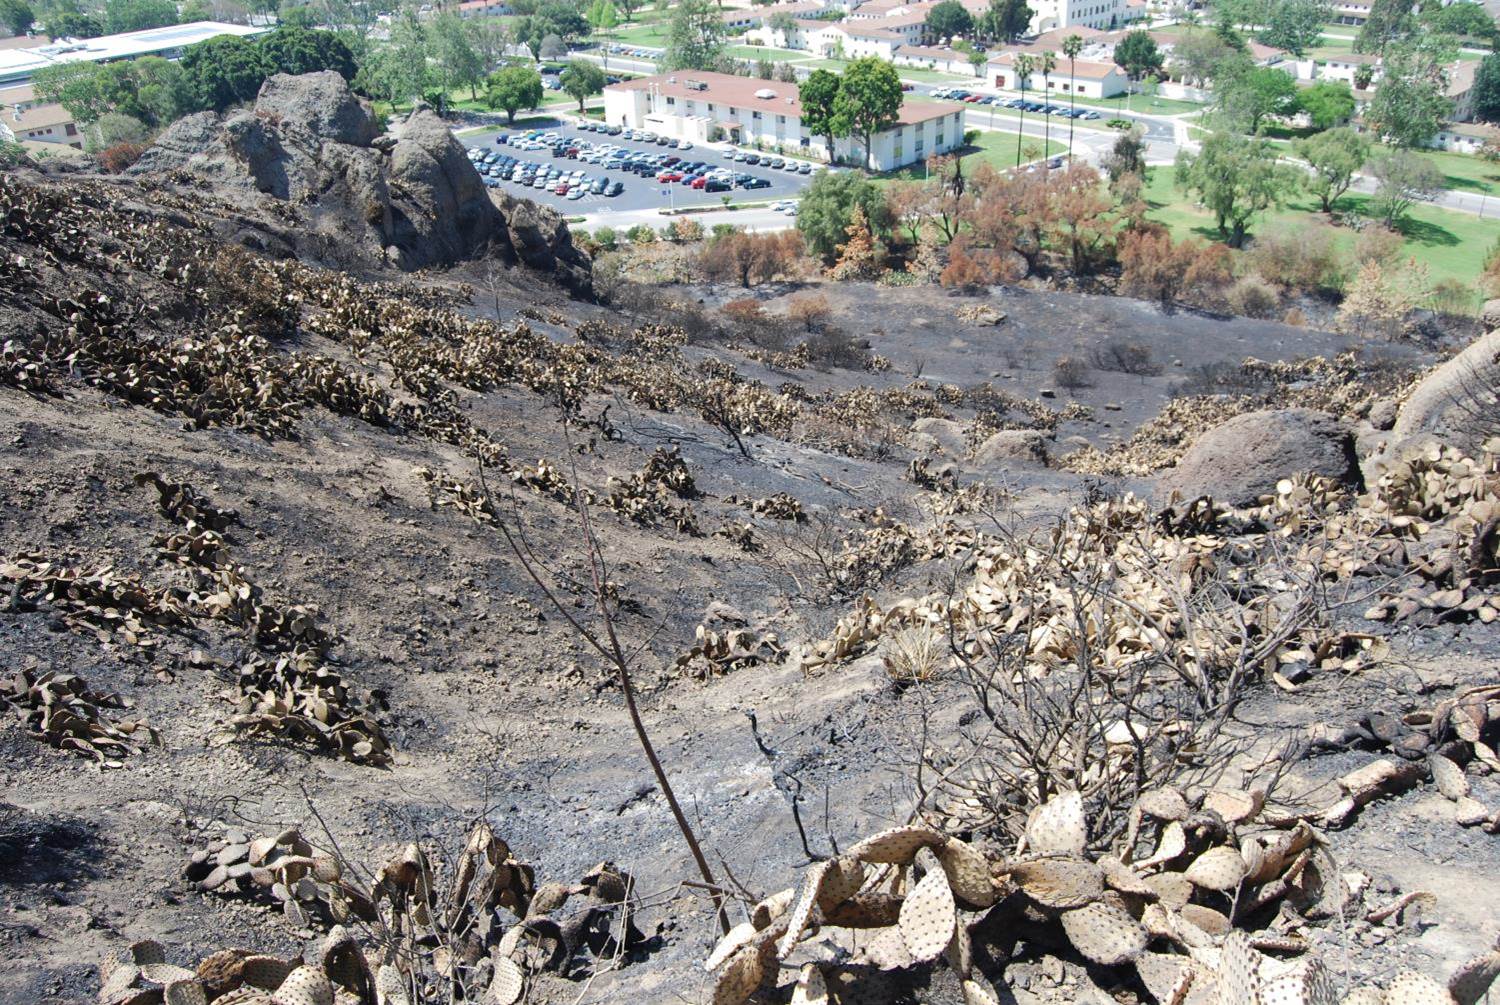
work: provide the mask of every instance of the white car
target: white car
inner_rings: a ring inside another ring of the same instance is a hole
[[[693,143],[690,141],[685,139],[680,141],[679,149],[684,151],[693,149]]]
[[[570,187],[566,196],[570,200],[580,200],[585,194],[586,188],[580,184]]]

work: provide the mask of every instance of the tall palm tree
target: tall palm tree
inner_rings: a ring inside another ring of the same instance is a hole
[[[1017,76],[1018,87],[1021,93],[1022,104],[1019,109],[1018,136],[1016,159],[1016,167],[1019,168],[1021,159],[1021,149],[1024,143],[1024,124],[1026,89],[1030,77],[1036,68],[1036,58],[1029,54],[1023,53],[1015,57],[1013,63]]]
[[[1054,53],[1047,49],[1039,56],[1038,69],[1043,76],[1044,88],[1044,103],[1050,108],[1050,74],[1056,69],[1056,61]],[[1044,111],[1044,136],[1043,155],[1046,159],[1047,150],[1050,145],[1050,110]],[[1050,165],[1050,160],[1043,161]]]
[[[1062,46],[1063,53],[1070,59],[1070,79],[1069,83],[1070,91],[1070,109],[1068,143],[1068,160],[1071,167],[1072,152],[1074,137],[1074,125],[1076,109],[1076,59],[1083,47],[1083,38],[1076,34],[1068,35],[1063,41]]]

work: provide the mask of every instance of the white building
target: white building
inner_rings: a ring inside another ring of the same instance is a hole
[[[1112,62],[1098,62],[1080,59],[1070,66],[1069,60],[1055,52],[1056,66],[1046,78],[1039,72],[1033,72],[1026,81],[1024,90],[1029,97],[1044,99],[1050,94],[1051,99],[1065,104],[1068,97],[1108,98],[1125,92],[1129,85],[1129,79],[1124,70]],[[1023,90],[1014,64],[1018,53],[1006,51],[986,64],[987,77],[998,89]]]
[[[225,35],[251,37],[267,32],[266,28],[205,21],[81,40],[67,39],[32,48],[0,50],[0,85],[28,81],[40,68],[82,61],[107,62],[149,55],[177,60],[187,46]]]
[[[1042,33],[1055,29],[1083,26],[1100,30],[1116,28],[1130,19],[1125,0],[1029,0],[1034,13],[1030,26],[1031,33]]]
[[[830,160],[824,138],[803,130],[797,85],[707,72],[683,71],[675,74],[638,78],[604,88],[605,119],[609,123],[703,143],[719,138],[791,154]],[[921,161],[933,155],[950,152],[962,146],[965,110],[941,103],[908,101],[903,105],[896,124],[873,137],[869,168],[883,172]],[[858,137],[837,138],[832,160],[860,164],[865,152]]]

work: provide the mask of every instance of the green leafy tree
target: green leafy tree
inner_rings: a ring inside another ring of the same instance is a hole
[[[1171,59],[1171,67],[1174,73],[1190,86],[1201,87],[1218,75],[1220,66],[1239,52],[1215,32],[1205,29],[1197,29],[1184,32],[1173,47]]]
[[[1011,42],[1028,31],[1034,12],[1024,0],[990,0],[990,4],[975,22],[975,31],[981,37],[992,42],[1000,41]]]
[[[347,80],[352,80],[357,69],[353,54],[345,39],[335,32],[283,26],[260,38],[258,44],[271,71],[296,75],[333,69]]]
[[[267,64],[259,47],[252,42],[235,36],[222,36],[187,47],[181,61],[183,72],[199,106],[206,109],[221,110],[235,104],[253,100],[267,75]]]
[[[80,0],[36,0],[34,11],[45,32],[53,38],[91,38],[104,34],[103,20],[94,7],[85,8]]]
[[[1403,223],[1414,202],[1431,199],[1441,192],[1445,179],[1443,174],[1429,159],[1414,151],[1400,148],[1382,153],[1371,161],[1370,172],[1377,182],[1376,190],[1369,202],[1369,209],[1388,227],[1397,228]]]
[[[1447,67],[1456,56],[1456,49],[1445,36],[1422,38],[1388,48],[1383,61],[1383,76],[1364,114],[1367,125],[1388,142],[1398,146],[1411,147],[1424,145],[1437,133],[1451,112],[1453,104],[1447,95]]]
[[[839,246],[848,240],[847,232],[856,205],[860,206],[871,229],[878,236],[888,236],[891,224],[891,218],[882,190],[859,172],[820,172],[805,191],[799,205],[797,228],[803,235],[810,253],[830,264],[836,259]]]
[[[1417,26],[1410,0],[1372,0],[1370,10],[1354,42],[1354,51],[1366,53],[1383,53],[1394,44],[1402,42],[1411,37]]]
[[[555,33],[548,33],[543,37],[537,51],[539,58],[545,60],[554,60],[565,56],[567,52],[567,46],[561,36]]]
[[[1299,57],[1319,44],[1324,25],[1333,15],[1332,5],[1326,0],[1280,0],[1271,6],[1265,20],[1256,36],[1261,43],[1281,49]]]
[[[623,12],[625,22],[633,21],[635,12],[645,6],[645,0],[615,0],[617,7]]]
[[[478,100],[478,87],[484,79],[487,69],[482,56],[472,44],[472,37],[461,18],[454,13],[442,13],[432,20],[430,31],[430,54],[446,91],[462,87],[469,89],[471,99]]]
[[[504,67],[488,77],[485,100],[488,107],[506,111],[508,123],[513,123],[517,111],[537,107],[543,103],[544,93],[540,75],[534,68],[518,65]]]
[[[497,18],[482,17],[471,19],[465,23],[470,36],[471,44],[479,54],[484,67],[488,70],[498,67],[504,63],[507,49],[512,41],[512,34],[508,24]]]
[[[878,57],[863,57],[853,61],[843,74],[834,104],[834,117],[847,133],[859,136],[865,149],[865,166],[869,167],[872,155],[874,135],[895,123],[903,101],[900,79],[891,63]]]
[[[1372,145],[1369,138],[1349,127],[1345,126],[1326,130],[1295,142],[1294,147],[1297,156],[1308,163],[1312,173],[1307,182],[1308,189],[1319,201],[1324,213],[1332,213],[1334,202],[1348,190],[1356,174],[1365,164],[1369,157]]]
[[[1493,45],[1500,38],[1494,18],[1482,3],[1461,1],[1445,5],[1437,5],[1424,9],[1419,16],[1419,20],[1424,27],[1436,33],[1473,38]]]
[[[580,114],[584,111],[586,99],[595,94],[601,93],[605,84],[605,76],[600,67],[586,60],[573,59],[560,76],[560,83],[563,90],[578,101]]]
[[[1307,114],[1313,125],[1320,130],[1326,130],[1349,121],[1355,111],[1356,103],[1348,82],[1333,80],[1320,80],[1300,90],[1297,99],[1297,106]]]
[[[594,0],[585,12],[585,16],[595,34],[605,36],[606,44],[600,49],[607,68],[608,52],[608,36],[618,24],[619,19],[616,7],[610,0]]]
[[[1116,185],[1129,175],[1134,175],[1144,183],[1148,170],[1146,159],[1147,146],[1143,128],[1137,123],[1117,137],[1110,151],[1103,155],[1100,164],[1110,178],[1111,187]]]
[[[719,11],[712,0],[682,0],[675,9],[669,26],[668,43],[661,61],[661,68],[668,71],[681,69],[710,70],[720,62],[725,46],[726,30]]]
[[[1253,30],[1267,22],[1270,18],[1274,0],[1212,0],[1211,5],[1213,16],[1216,24],[1223,25],[1236,32]]]
[[[1489,54],[1484,57],[1476,71],[1473,87],[1473,106],[1475,117],[1481,121],[1489,122],[1500,121],[1500,54]]]
[[[430,44],[426,25],[409,9],[402,12],[392,23],[388,40],[373,47],[362,62],[356,77],[356,87],[369,96],[395,103],[413,100],[428,94],[433,88],[436,77],[429,59]]]
[[[925,21],[926,28],[935,37],[941,39],[950,39],[970,35],[974,29],[974,18],[959,0],[943,0],[928,11]]]
[[[145,30],[178,24],[179,20],[177,6],[169,0],[106,0],[103,10],[105,32],[110,34]]]
[[[146,143],[151,138],[151,131],[145,123],[134,117],[117,112],[107,112],[85,129],[85,147],[90,152],[96,152],[124,143],[140,145]]]
[[[21,35],[26,33],[35,23],[37,19],[31,6],[23,0],[0,0],[0,22],[14,35]]]
[[[837,75],[825,69],[816,69],[799,85],[799,101],[802,112],[801,118],[802,126],[811,133],[824,138],[830,160],[833,160],[835,137],[847,134],[840,131],[842,126],[835,114],[835,102],[841,85]]]
[[[1116,46],[1114,54],[1114,62],[1123,69],[1132,81],[1139,81],[1148,74],[1158,73],[1162,65],[1162,56],[1156,43],[1149,33],[1143,30],[1136,30],[1128,33]]]
[[[1301,172],[1296,168],[1278,163],[1275,149],[1264,139],[1248,137],[1234,132],[1217,132],[1204,141],[1198,154],[1179,151],[1175,172],[1176,184],[1180,189],[1193,195],[1214,217],[1219,234],[1230,247],[1241,248],[1253,218],[1282,202],[1299,187]]]
[[[40,100],[60,103],[77,122],[85,124],[93,121],[111,109],[100,64],[80,61],[46,66],[36,71],[32,79],[34,93]]]
[[[1257,132],[1267,116],[1284,116],[1294,114],[1298,108],[1298,90],[1292,76],[1287,72],[1271,67],[1243,67],[1214,81],[1218,108],[1230,124],[1251,133]]]

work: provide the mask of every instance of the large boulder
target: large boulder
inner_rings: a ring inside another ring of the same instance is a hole
[[[170,179],[182,172],[210,181],[218,194],[239,204],[250,220],[255,209],[270,243],[247,232],[236,236],[250,245],[287,247],[300,256],[344,268],[384,261],[409,271],[488,257],[547,271],[572,291],[587,295],[592,287],[590,259],[575,247],[562,216],[552,209],[490,192],[445,121],[422,106],[383,136],[370,110],[335,72],[294,76],[279,74],[265,80],[253,109],[189,116],[168,127],[131,170],[132,174]]]
[[[974,452],[974,465],[981,468],[1023,466],[1045,466],[1049,460],[1046,435],[1036,430],[1001,430],[991,435]]]
[[[256,113],[264,118],[277,120],[280,124],[304,128],[324,141],[357,146],[369,146],[380,131],[373,117],[339,74],[331,70],[300,75],[276,74],[266,80],[259,92],[256,103]]]
[[[936,417],[923,417],[916,419],[912,426],[912,431],[920,437],[929,437],[942,452],[951,457],[963,457],[967,448],[966,431],[964,423],[953,420]]]
[[[1463,351],[1432,372],[1416,386],[1400,409],[1387,441],[1397,450],[1415,438],[1434,439],[1476,456],[1485,441],[1500,432],[1500,330],[1493,330],[1482,336]]]
[[[1175,466],[1160,477],[1157,490],[1164,495],[1176,492],[1189,499],[1206,495],[1231,506],[1252,506],[1260,496],[1274,492],[1277,481],[1292,475],[1307,473],[1336,478],[1357,486],[1360,478],[1352,431],[1332,415],[1304,408],[1250,412],[1233,418],[1200,435]]]

